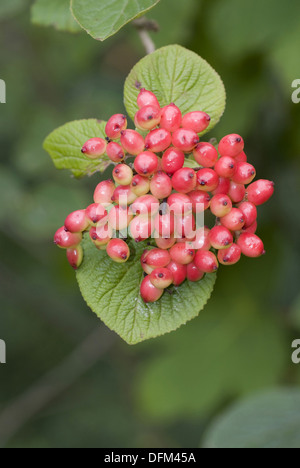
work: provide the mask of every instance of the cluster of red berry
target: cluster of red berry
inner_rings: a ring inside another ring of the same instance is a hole
[[[221,264],[232,265],[238,262],[243,254],[249,257],[258,257],[265,253],[263,242],[256,236],[257,224],[257,206],[263,204],[274,194],[274,183],[266,180],[253,181],[256,175],[256,169],[247,162],[243,139],[237,134],[226,135],[217,147],[208,142],[200,142],[199,135],[209,126],[210,118],[205,112],[191,112],[183,116],[179,108],[173,103],[162,108],[153,92],[141,89],[137,101],[139,109],[135,117],[136,129],[149,132],[144,136],[136,130],[127,129],[127,118],[119,113],[111,117],[106,126],[106,139],[94,138],[86,142],[81,151],[89,158],[96,159],[105,154],[116,164],[113,171],[113,180],[102,181],[96,188],[94,195],[94,203],[85,210],[76,211],[68,216],[63,227],[55,234],[55,242],[59,247],[67,249],[67,258],[75,270],[82,264],[83,251],[80,245],[84,231],[89,231],[90,238],[97,248],[103,250],[115,261],[121,263],[126,262],[131,254],[127,242],[129,236],[138,242],[153,238],[155,243],[144,252],[141,258],[141,265],[146,275],[141,285],[141,296],[145,302],[155,302],[161,297],[165,289],[171,285],[179,286],[186,278],[190,281],[200,281],[206,273],[214,273]],[[212,229],[205,226],[204,215],[209,210],[216,217]],[[134,163],[125,164],[125,158],[135,156]],[[199,167],[191,168],[186,166],[196,165],[195,160]]]

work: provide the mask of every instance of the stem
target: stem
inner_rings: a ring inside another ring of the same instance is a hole
[[[148,31],[142,29],[138,29],[138,33],[143,44],[145,48],[147,54],[151,54],[152,53],[156,50],[155,45],[148,32]]]
[[[153,20],[149,20],[145,17],[143,17],[133,21],[133,23],[137,30],[140,37],[141,41],[145,48],[147,54],[151,54],[152,53],[156,50],[155,45],[148,31],[152,31],[156,32],[160,29],[159,28],[158,24],[154,21]]]

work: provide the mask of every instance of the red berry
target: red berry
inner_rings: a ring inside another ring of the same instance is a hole
[[[171,261],[167,266],[168,269],[172,272],[173,276],[173,285],[178,286],[184,282],[187,276],[187,267],[188,266],[179,264],[173,261]]]
[[[196,250],[202,250],[207,251],[211,249],[211,245],[209,237],[210,230],[207,228],[200,228],[196,230],[196,234],[194,238],[192,239],[190,243],[192,248]]]
[[[144,251],[143,262],[143,263],[151,267],[152,268],[163,268],[167,266],[170,263],[171,259],[169,252],[166,250],[155,248],[154,249],[146,251],[146,254]]]
[[[141,130],[151,130],[155,128],[160,123],[161,119],[161,110],[156,106],[150,105],[142,107],[136,114],[135,117],[135,126]]]
[[[219,184],[219,178],[216,172],[212,169],[208,168],[203,168],[205,169],[200,169],[197,173],[197,180],[199,188],[199,189],[207,192],[211,192],[217,189],[217,188]]]
[[[184,154],[181,150],[171,147],[163,154],[162,161],[162,168],[167,174],[171,175],[183,167],[185,159],[185,155]]]
[[[128,246],[124,240],[120,239],[111,239],[108,244],[106,250],[107,253],[110,258],[114,261],[118,263],[124,263],[127,261],[130,256],[130,251]]]
[[[212,273],[217,271],[219,266],[218,261],[216,257],[212,252],[208,251],[199,250],[196,254],[194,262],[197,268],[205,273]]]
[[[166,150],[171,144],[172,139],[171,134],[171,133],[166,130],[162,128],[158,129],[156,129],[151,131],[146,137],[145,140],[145,147],[146,149],[156,153],[162,152]]]
[[[74,233],[83,232],[89,227],[90,223],[90,222],[86,215],[86,211],[84,210],[79,210],[72,213],[66,218],[65,222],[65,226],[66,230],[71,232]]]
[[[247,185],[247,184],[251,183],[256,176],[256,172],[255,168],[251,164],[240,162],[241,163],[237,163],[236,167],[235,172],[232,178],[235,183]]]
[[[96,188],[94,194],[94,202],[100,204],[105,204],[110,205],[112,200],[112,196],[116,187],[115,186],[114,182],[111,180],[107,180],[99,183]]]
[[[158,171],[159,163],[158,158],[153,152],[149,151],[146,151],[141,153],[135,158],[134,163],[134,167],[137,173],[140,175],[149,177]]]
[[[167,201],[171,211],[177,216],[186,215],[192,212],[192,204],[190,199],[188,195],[181,193],[175,193],[170,195]]]
[[[174,214],[172,213],[160,214],[158,213],[155,218],[154,221],[154,225],[156,233],[160,236],[165,239],[170,239],[172,236],[174,232]]]
[[[182,127],[188,129],[192,130],[197,133],[201,133],[208,128],[209,125],[211,120],[210,116],[204,112],[199,111],[195,111],[193,112],[188,113],[183,117],[182,122]]]
[[[129,233],[132,238],[137,242],[140,242],[148,239],[151,235],[154,229],[153,220],[150,218],[142,216],[136,216],[131,222],[129,225]]]
[[[155,267],[148,266],[146,263],[146,258],[148,254],[149,250],[144,250],[142,256],[141,254],[140,263],[144,272],[148,275],[150,275],[155,268]]]
[[[155,239],[156,244],[159,249],[163,249],[165,250],[169,249],[176,243],[176,239],[172,236],[169,238],[167,238],[159,237]]]
[[[210,242],[213,248],[220,250],[222,249],[226,249],[232,245],[233,241],[233,236],[229,230],[226,227],[222,226],[216,226],[210,230],[209,236]]]
[[[242,162],[247,162],[247,157],[244,151],[242,151],[239,155],[235,157],[235,160],[237,163]]]
[[[211,211],[215,216],[220,218],[230,213],[232,209],[232,201],[227,195],[219,194],[213,197],[210,204],[210,209]]]
[[[187,267],[187,279],[192,282],[196,282],[200,281],[203,277],[204,276],[204,272],[200,271],[197,267],[193,261],[192,263],[188,264]]]
[[[89,234],[92,241],[97,248],[99,247],[106,246],[112,237],[112,228],[107,224],[105,224],[105,225],[93,227],[90,230]]]
[[[65,249],[71,249],[76,247],[81,243],[82,239],[82,234],[80,233],[72,233],[65,230],[65,227],[61,227],[55,234],[54,239],[54,243],[59,247]]]
[[[238,203],[242,202],[245,198],[246,194],[246,189],[244,185],[240,184],[238,184],[232,181],[231,183],[230,181],[230,189],[229,187],[228,195],[231,199],[233,203]]]
[[[227,249],[223,250],[219,250],[218,255],[218,259],[221,264],[226,265],[233,265],[239,262],[239,261],[241,257],[241,249],[237,244],[233,244]]]
[[[151,195],[143,195],[145,196],[138,197],[130,207],[130,213],[148,217],[149,216],[154,217],[158,212],[160,204],[158,199]]]
[[[247,187],[247,193],[248,201],[252,203],[257,206],[261,205],[265,203],[271,198],[274,193],[274,186],[275,186],[274,182],[272,182],[268,180],[259,180]]]
[[[182,168],[177,171],[173,174],[172,181],[173,188],[178,192],[181,193],[186,193],[190,192],[195,189],[197,182],[197,178],[196,174],[194,170],[189,168]]]
[[[152,283],[150,279],[150,276],[146,276],[143,280],[141,284],[140,291],[141,296],[144,302],[147,303],[151,303],[155,302],[159,300],[163,294],[164,290],[162,289],[156,288]]]
[[[133,215],[129,212],[129,208],[127,206],[123,206],[115,205],[117,206],[113,206],[108,215],[108,222],[112,229],[121,231],[122,230],[126,229],[133,218]]]
[[[142,176],[138,174],[133,177],[131,184],[131,188],[135,195],[139,196],[146,195],[150,190],[150,183],[149,178]]]
[[[226,136],[220,141],[219,146],[219,152],[221,156],[226,156],[235,157],[239,155],[244,149],[244,142],[241,136],[236,134],[231,134]]]
[[[90,159],[96,159],[100,157],[105,153],[107,145],[107,143],[104,139],[100,138],[92,138],[86,142],[82,148],[81,152]]]
[[[140,110],[142,108],[145,106],[154,106],[160,108],[160,105],[154,93],[145,89],[141,89],[137,99],[137,103]]]
[[[197,133],[192,130],[181,128],[180,128],[173,133],[172,138],[172,142],[173,146],[185,152],[192,152],[195,147],[199,142],[199,138],[197,134]]]
[[[217,173],[219,177],[227,178],[231,178],[234,174],[236,169],[236,161],[232,158],[228,156],[224,156],[226,157],[221,157],[217,162],[215,166],[215,170]]]
[[[112,162],[118,163],[123,161],[125,157],[125,153],[122,147],[118,143],[114,142],[109,142],[106,149],[106,152],[109,158]]]
[[[245,232],[252,234],[255,234],[257,230],[258,226],[258,224],[256,220],[251,226],[247,228],[243,227],[242,231]]]
[[[173,275],[172,273],[169,269],[165,268],[157,268],[151,272],[150,276],[150,280],[151,282],[156,288],[161,289],[165,289],[171,285],[173,281]]]
[[[243,227],[245,223],[245,218],[243,212],[236,208],[233,208],[230,213],[225,216],[221,218],[221,222],[223,226],[224,226],[231,231],[240,231]]]
[[[238,245],[241,249],[242,253],[246,256],[254,258],[259,257],[265,253],[264,246],[263,242],[262,241],[259,237],[254,234],[246,233],[242,233],[239,238],[238,241]]]
[[[121,135],[121,132],[125,130],[127,127],[127,119],[125,115],[121,114],[114,114],[108,121],[105,128],[105,132],[108,138],[113,140],[115,139],[119,139]]]
[[[213,195],[222,194],[228,194],[230,187],[230,179],[220,177],[219,180],[218,187],[213,192],[212,191]]]
[[[192,262],[195,256],[195,251],[186,243],[176,243],[170,250],[170,254],[172,261],[173,261],[180,264],[186,265]]]
[[[238,207],[243,214],[245,219],[245,223],[244,228],[246,229],[253,225],[257,219],[257,210],[256,206],[252,203],[248,202],[242,202]]]
[[[120,185],[115,189],[111,198],[112,201],[122,206],[125,206],[129,205],[135,201],[137,197],[132,190],[130,185],[124,186]]]
[[[209,208],[210,204],[210,197],[208,193],[200,190],[195,190],[191,192],[188,195],[190,199],[191,200],[193,213],[202,213]]]
[[[121,132],[121,139],[120,139],[122,147],[130,154],[135,156],[139,154],[144,150],[145,144],[143,137],[137,131],[133,130],[126,130]]]
[[[118,164],[114,169],[112,174],[114,179],[117,184],[123,185],[127,185],[131,184],[133,177],[133,172],[131,168],[125,164]]]
[[[207,168],[211,168],[214,167],[218,159],[218,153],[216,149],[212,144],[204,142],[202,142],[197,145],[193,151],[193,154],[194,158],[199,165]]]
[[[193,239],[195,236],[196,226],[196,222],[193,214],[191,213],[184,216],[176,216],[175,219],[175,238],[181,239],[182,238]]]
[[[68,261],[73,269],[76,270],[81,266],[83,259],[83,250],[81,246],[80,245],[75,248],[69,249],[67,251],[67,257]]]
[[[86,215],[92,224],[97,224],[101,222],[103,224],[108,221],[107,220],[107,216],[108,214],[104,207],[100,204],[94,203],[89,206],[86,210]]]
[[[176,130],[180,128],[182,120],[182,114],[180,110],[176,105],[172,103],[171,105],[166,106],[162,109],[160,127],[172,133],[176,131]]]

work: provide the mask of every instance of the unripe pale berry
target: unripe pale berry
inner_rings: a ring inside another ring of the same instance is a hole
[[[184,153],[180,150],[172,147],[168,149],[167,149],[163,155],[162,160],[162,168],[167,174],[171,175],[183,167],[185,159],[185,157]]]
[[[211,167],[210,168],[214,167],[218,159],[218,153],[216,149],[212,144],[204,142],[200,142],[195,148],[193,151],[193,154],[194,158],[199,165],[207,168]]]
[[[143,107],[136,113],[135,118],[135,126],[141,130],[151,130],[155,128],[160,123],[161,119],[161,111],[157,106],[153,106],[149,105],[150,106],[145,106]]]
[[[143,195],[145,196],[138,197],[130,207],[130,212],[135,215],[139,215],[147,217],[150,216],[155,216],[158,212],[160,204],[158,199],[156,198],[152,195]]]
[[[67,258],[69,263],[74,270],[76,270],[81,266],[83,259],[84,254],[83,251],[82,247],[79,245],[75,248],[69,249],[67,251]]]
[[[180,128],[173,133],[172,138],[172,142],[173,146],[185,152],[185,153],[192,152],[195,147],[199,142],[200,141],[198,136],[197,133],[192,130],[181,128]]]
[[[114,182],[110,178],[110,180],[103,181],[98,184],[95,190],[94,195],[94,202],[98,204],[110,205],[112,201],[112,196],[116,187],[115,186]]]
[[[170,254],[172,261],[173,261],[180,264],[186,265],[192,262],[195,256],[195,250],[191,249],[187,243],[176,243],[170,250]]]
[[[184,216],[176,216],[175,219],[175,238],[181,239],[182,238],[193,239],[195,235],[196,231],[196,222],[193,214],[191,213]]]
[[[222,194],[228,194],[230,187],[230,179],[220,177],[219,180],[218,186],[213,192],[212,190],[213,195]]]
[[[233,208],[230,213],[225,216],[221,218],[221,224],[231,231],[238,231],[242,229],[245,223],[245,219],[244,215],[239,209],[235,208]]]
[[[182,127],[188,129],[195,131],[197,134],[202,132],[207,129],[210,123],[211,119],[209,115],[204,112],[198,111],[196,111],[188,113],[182,117]]]
[[[246,185],[251,183],[256,176],[256,171],[253,165],[250,164],[246,162],[245,163],[241,162],[237,163],[234,175],[233,174],[232,180],[238,184],[242,184]]]
[[[158,171],[153,177],[150,183],[150,190],[153,195],[154,196],[159,199],[163,199],[169,197],[172,191],[172,183],[170,178],[167,174],[162,171]]]
[[[146,136],[145,141],[145,148],[155,153],[157,153],[165,151],[171,144],[172,139],[171,134],[171,133],[166,130],[162,128],[153,130]]]
[[[190,199],[188,195],[181,193],[174,193],[169,196],[167,202],[169,206],[171,211],[177,216],[178,216],[186,215],[192,212],[192,204]]]
[[[248,201],[252,203],[257,206],[261,205],[265,203],[271,198],[274,193],[274,186],[275,186],[274,182],[267,180],[258,180],[250,185],[247,189],[247,193]]]
[[[203,277],[204,276],[204,272],[200,271],[197,267],[193,261],[192,263],[188,264],[187,267],[187,279],[192,282],[196,282],[200,281]]]
[[[155,302],[159,300],[163,294],[164,290],[162,289],[156,288],[152,283],[150,279],[150,276],[146,276],[143,280],[141,284],[140,291],[141,296],[144,302],[147,303],[151,303]]]
[[[182,120],[182,114],[180,110],[176,105],[172,103],[172,104],[168,105],[163,108],[161,112],[161,116],[160,127],[172,133],[176,131],[176,130],[180,128]]]
[[[219,184],[219,178],[216,172],[212,169],[209,168],[205,168],[200,170],[197,172],[197,180],[200,191],[201,190],[209,192],[215,191]]]
[[[246,194],[246,189],[244,185],[235,183],[236,182],[231,181],[228,193],[228,195],[231,199],[233,203],[238,203],[242,202],[245,198]]]
[[[86,142],[82,148],[81,152],[87,157],[90,159],[96,159],[100,157],[105,153],[107,145],[107,143],[104,139],[100,138],[92,138]]]
[[[239,262],[239,261],[241,257],[241,249],[237,244],[233,244],[227,249],[223,250],[219,250],[218,255],[218,259],[221,264],[226,265],[233,265]]]
[[[89,227],[90,223],[90,222],[86,215],[86,211],[84,210],[77,210],[69,215],[66,219],[65,222],[65,226],[66,230],[71,232],[74,233],[83,232]]]
[[[258,215],[256,206],[252,203],[248,202],[242,202],[238,207],[243,214],[245,219],[245,223],[244,228],[246,229],[253,225],[257,219],[257,215]]]
[[[108,222],[112,229],[116,230],[121,231],[127,228],[133,218],[133,215],[129,212],[129,208],[127,206],[123,206],[115,205],[117,206],[113,206],[108,215]]]
[[[124,164],[118,164],[114,169],[112,174],[114,179],[117,184],[123,185],[127,185],[131,184],[133,176],[133,172],[132,170],[128,165]]]
[[[154,93],[145,89],[141,89],[137,99],[137,103],[140,110],[142,108],[145,106],[150,106],[148,105],[154,106],[160,108],[160,105]]]
[[[222,226],[216,226],[210,230],[209,236],[210,242],[213,248],[220,250],[222,249],[226,249],[232,245],[233,241],[233,236],[232,234],[226,227]]]
[[[257,230],[258,226],[258,224],[256,220],[251,226],[247,228],[243,227],[242,230],[242,232],[253,234],[255,234]]]
[[[121,132],[121,136],[120,141],[122,146],[125,150],[125,151],[134,156],[140,154],[144,149],[145,145],[144,138],[137,131],[133,130],[126,130]]]
[[[232,208],[232,202],[230,198],[226,195],[220,194],[216,194],[212,199],[210,205],[210,209],[211,211],[215,216],[220,218],[226,215],[231,212]]]
[[[173,276],[173,283],[176,287],[177,286],[181,285],[185,280],[187,276],[187,266],[185,265],[179,264],[173,261],[171,261],[167,266],[168,269],[172,272]]]
[[[199,250],[196,254],[194,261],[195,264],[197,268],[205,273],[213,273],[217,271],[219,266],[218,261],[216,257],[212,252],[208,251]]]
[[[153,221],[152,219],[147,217],[141,216],[136,216],[131,222],[129,225],[129,229],[128,230],[130,235],[136,242],[140,242],[145,240],[149,238],[154,230]]]
[[[235,157],[235,160],[237,163],[242,162],[247,162],[247,156],[243,150],[239,155]]]
[[[92,241],[96,247],[101,247],[107,245],[110,240],[111,240],[112,236],[112,229],[108,224],[104,224],[106,225],[93,227],[90,230],[89,234]]]
[[[150,280],[151,282],[156,288],[161,289],[165,289],[171,285],[173,281],[173,275],[171,271],[169,269],[165,268],[155,268],[150,275]]]
[[[219,152],[221,156],[226,156],[235,157],[237,156],[243,151],[244,147],[244,142],[241,136],[236,134],[231,134],[226,136],[220,141],[219,146]]]
[[[131,184],[131,188],[135,195],[139,197],[140,196],[146,195],[150,190],[150,182],[149,178],[142,176],[138,174],[133,177]]]
[[[104,207],[100,204],[95,203],[86,208],[86,215],[89,220],[92,224],[97,224],[101,222],[103,225],[106,221],[107,223],[107,218],[108,214]]]
[[[108,138],[113,140],[115,139],[119,139],[121,135],[121,132],[125,130],[127,127],[127,119],[125,115],[121,114],[114,114],[108,121],[105,128],[105,132]]]
[[[153,152],[149,151],[146,151],[141,153],[135,158],[134,163],[134,167],[137,173],[142,176],[149,177],[158,171],[159,163],[158,158]]]
[[[156,233],[163,238],[170,239],[174,232],[174,214],[171,212],[164,214],[157,214],[154,220],[154,225]]]
[[[182,168],[175,172],[172,177],[172,183],[173,187],[177,192],[182,193],[187,193],[193,191],[196,187],[197,182],[197,178],[196,174],[194,170],[189,168]]]
[[[115,189],[111,198],[112,201],[122,206],[124,206],[129,205],[135,201],[137,197],[132,190],[131,186],[130,185],[124,186],[120,185]]]
[[[159,237],[155,239],[156,244],[159,249],[163,249],[165,250],[169,249],[176,243],[176,239],[172,236],[169,237],[171,238],[167,238]]]
[[[219,177],[227,178],[231,178],[234,174],[236,170],[236,163],[234,158],[227,156],[223,156],[225,157],[221,157],[216,163],[215,166],[215,170],[217,173]]]
[[[71,249],[76,247],[81,243],[82,239],[82,234],[80,233],[73,233],[66,231],[64,226],[63,225],[55,234],[54,239],[54,243],[59,247],[63,249]]]
[[[120,239],[111,239],[107,246],[106,251],[109,257],[114,261],[118,263],[125,263],[128,259],[130,256],[130,251],[128,246],[124,240]]]
[[[106,149],[106,152],[109,158],[112,162],[119,163],[123,161],[125,157],[125,153],[121,145],[116,142],[109,142]]]
[[[166,250],[155,248],[151,250],[148,250],[144,255],[143,259],[143,263],[151,267],[152,268],[163,268],[167,266],[170,263],[171,259],[169,252]]]
[[[210,205],[210,196],[207,192],[199,190],[195,190],[191,192],[188,195],[190,199],[191,200],[193,213],[201,213],[208,209]]]
[[[238,245],[241,249],[242,252],[245,256],[254,258],[259,257],[265,254],[264,245],[262,241],[259,237],[254,234],[246,233],[242,233],[238,239]]]

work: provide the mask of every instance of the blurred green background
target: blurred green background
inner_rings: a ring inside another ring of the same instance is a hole
[[[7,84],[7,104],[0,104],[0,197],[1,244],[0,267],[1,289],[0,337],[7,343],[7,365],[0,365],[0,446],[13,447],[198,447],[210,423],[233,403],[258,391],[280,386],[300,386],[300,367],[291,362],[291,342],[300,336],[300,297],[299,293],[300,259],[299,237],[300,221],[299,199],[300,189],[300,106],[292,103],[292,82],[300,76],[300,1],[188,0],[183,1],[163,0],[147,17],[158,19],[161,29],[153,38],[157,47],[177,42],[200,54],[219,72],[225,83],[228,101],[225,116],[210,135],[219,138],[230,132],[242,133],[246,141],[246,152],[257,169],[259,177],[276,181],[276,196],[259,211],[259,234],[265,241],[267,255],[259,260],[244,259],[234,268],[221,268],[213,297],[199,317],[173,334],[132,347],[128,346],[103,326],[85,304],[63,253],[53,246],[52,236],[70,211],[87,206],[100,175],[80,181],[71,178],[68,172],[58,172],[42,148],[43,139],[55,128],[71,120],[93,117],[107,119],[112,113],[124,111],[122,95],[124,81],[131,68],[145,54],[137,33],[131,25],[103,43],[95,41],[83,32],[75,35],[31,25],[29,2],[23,1],[20,9],[0,10],[0,76]]]

